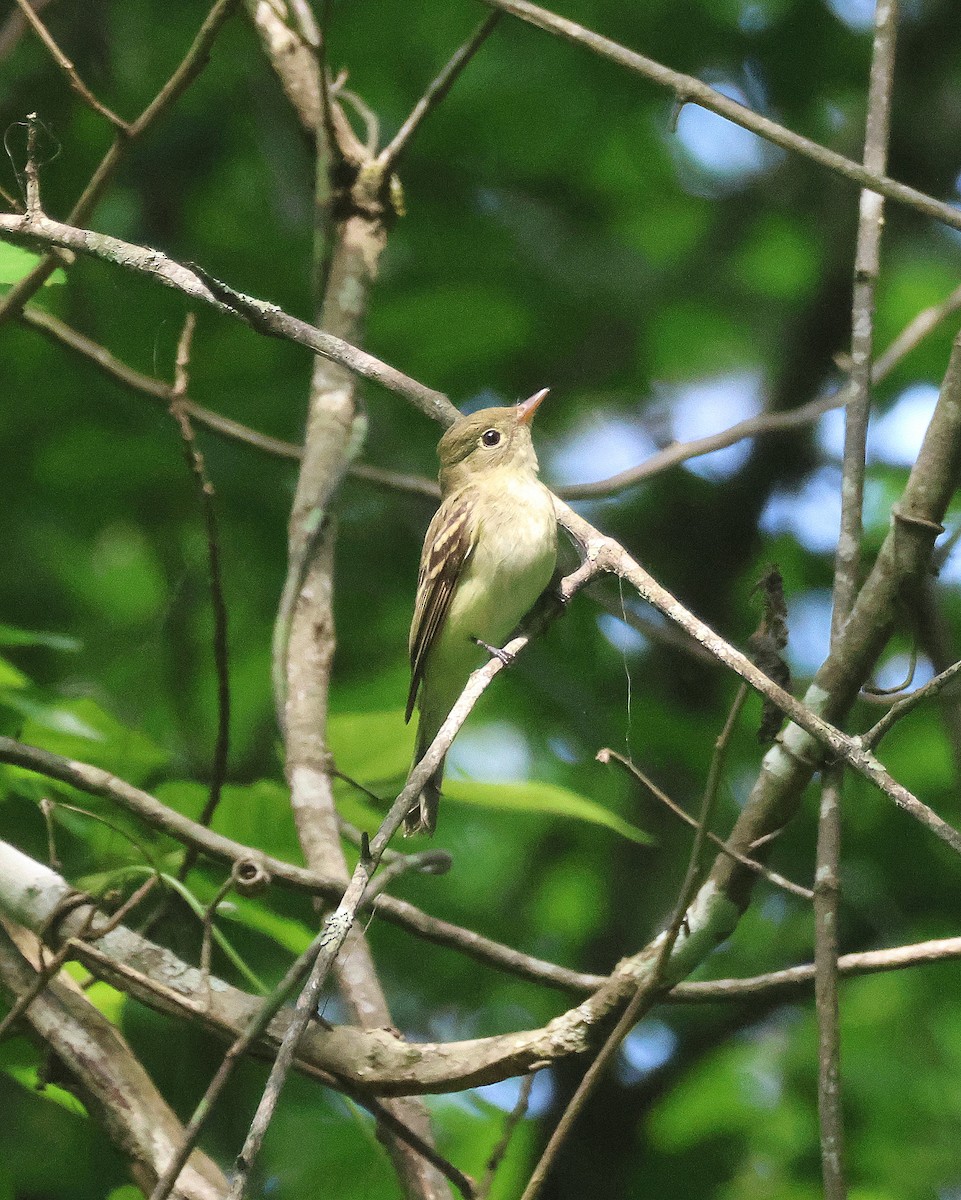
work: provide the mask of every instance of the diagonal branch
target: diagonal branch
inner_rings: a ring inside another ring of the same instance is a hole
[[[431,417],[449,423],[457,413],[445,395],[429,388],[340,338],[324,332],[270,304],[235,291],[195,267],[180,264],[158,251],[124,242],[119,239],[55,221],[46,216],[30,218],[24,215],[0,214],[0,239],[30,246],[59,246],[106,261],[152,278],[157,282],[243,322],[263,334],[293,341],[404,397]]]
[[[680,103],[694,103],[717,114],[783,148],[803,156],[861,186],[907,206],[924,215],[956,229],[961,229],[961,211],[920,191],[874,171],[776,123],[731,99],[696,78],[671,69],[569,20],[525,0],[482,0],[487,4],[572,43],[583,46],[673,92]]]
[[[24,19],[29,23],[44,44],[59,67],[67,77],[71,87],[92,110],[103,117],[121,133],[129,133],[130,126],[97,98],[82,80],[74,64],[60,48],[28,0],[16,0]]]
[[[117,1029],[91,1003],[76,984],[62,976],[49,980],[43,992],[34,998],[24,1018],[37,1038],[63,1063],[91,1111],[123,1155],[130,1161],[137,1181],[148,1188],[161,1173],[181,1135],[181,1125]],[[27,960],[39,955],[39,942],[0,921],[0,988],[13,998],[28,994],[37,976],[37,964]],[[194,1152],[182,1177],[177,1200],[221,1200],[228,1193],[225,1178],[213,1162],[198,1150]]]
[[[119,132],[68,216],[68,222],[77,225],[85,221],[104,192],[111,178],[130,148],[183,93],[204,68],[215,40],[238,0],[215,0],[185,56],[162,88],[137,119]],[[48,253],[33,269],[8,291],[0,302],[0,324],[15,316],[50,276],[60,260]]]
[[[393,138],[380,152],[376,161],[385,173],[392,171],[425,118],[444,100],[458,77],[489,36],[499,21],[501,14],[495,11],[483,21],[469,40],[455,53],[430,85],[425,93],[414,107]]]

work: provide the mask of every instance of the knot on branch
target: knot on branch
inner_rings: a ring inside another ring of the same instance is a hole
[[[253,857],[240,859],[234,863],[231,874],[234,885],[239,894],[249,896],[259,894],[268,888],[272,880],[272,876],[261,861]]]

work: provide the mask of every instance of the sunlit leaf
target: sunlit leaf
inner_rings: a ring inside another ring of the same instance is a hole
[[[513,783],[484,783],[461,780],[446,780],[443,791],[445,800],[481,807],[524,813],[537,813],[556,816],[603,826],[638,844],[651,844],[652,838],[645,832],[599,804],[561,786],[533,781]]]

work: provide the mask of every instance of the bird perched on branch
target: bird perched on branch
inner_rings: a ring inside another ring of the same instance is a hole
[[[556,519],[551,494],[537,477],[538,465],[529,428],[535,412],[549,392],[544,389],[514,407],[491,407],[458,419],[443,435],[438,446],[442,502],[428,529],[421,556],[416,600],[409,641],[412,675],[406,715],[409,720],[416,702],[420,713],[414,765],[423,757],[467,682],[468,676],[483,660],[483,651],[500,647],[547,587],[555,568],[557,553]],[[405,832],[434,832],[443,771],[443,759],[406,817]]]

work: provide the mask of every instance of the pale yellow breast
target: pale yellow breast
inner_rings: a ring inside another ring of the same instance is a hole
[[[482,509],[483,514],[474,551],[455,593],[444,631],[459,639],[479,638],[493,645],[501,645],[521,619],[530,609],[549,582],[556,563],[556,520],[550,493],[531,473],[519,476],[515,470],[493,475]]]

